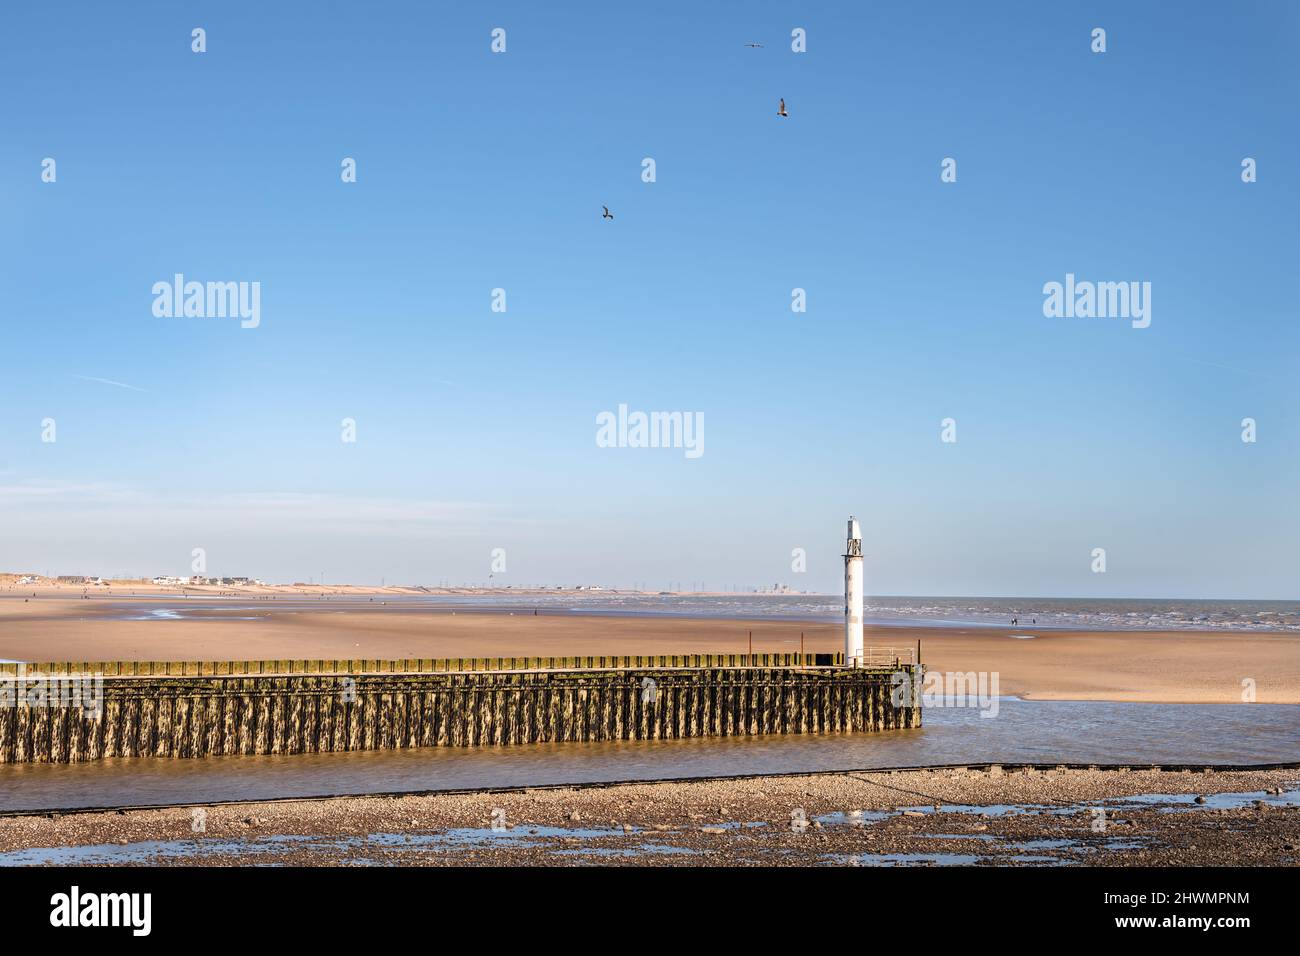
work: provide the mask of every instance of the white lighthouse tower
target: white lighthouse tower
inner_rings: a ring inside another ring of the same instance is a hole
[[[858,522],[851,515],[848,521],[846,551],[844,555],[845,619],[845,666],[861,666],[863,662],[863,563],[861,535]]]

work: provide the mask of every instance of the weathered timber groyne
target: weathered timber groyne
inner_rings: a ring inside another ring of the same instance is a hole
[[[57,687],[39,704],[10,691],[12,706],[0,707],[0,762],[80,762],[118,756],[197,757],[242,754],[284,754],[444,746],[467,747],[574,741],[641,740],[769,734],[808,734],[877,731],[921,726],[921,707],[896,704],[894,693],[900,671],[912,675],[915,664],[865,668],[802,664],[757,665],[746,655],[698,655],[710,663],[511,670],[447,669],[372,671],[318,668],[313,674],[240,669],[225,674],[201,673],[101,673],[95,708],[60,706]],[[0,683],[33,685],[44,675],[85,675],[71,664],[0,674]],[[745,659],[742,665],[716,666],[718,656]]]
[[[0,663],[0,677],[18,674],[20,669],[30,674],[99,674],[105,676],[199,676],[463,672],[515,670],[686,667],[783,667],[843,665],[843,653],[785,653],[713,653],[674,655],[636,655],[403,659],[283,659],[216,661],[108,661]],[[913,661],[912,647],[880,649],[873,660],[883,664]]]

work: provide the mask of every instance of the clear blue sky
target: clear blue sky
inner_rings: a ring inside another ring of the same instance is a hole
[[[1293,3],[510,4],[162,3],[9,5],[0,16],[0,284],[7,322],[0,357],[0,568],[75,573],[188,573],[192,547],[206,547],[209,573],[364,582],[487,581],[491,548],[507,549],[506,583],[773,584],[838,591],[845,516],[863,520],[869,593],[1295,598],[1300,569],[1297,271],[1300,177],[1296,115],[1300,14]],[[1065,277],[1152,283],[1152,323],[1044,317],[1042,285]],[[179,272],[192,279],[261,282],[262,322],[153,316],[151,286]],[[596,447],[595,415],[618,407],[703,412],[706,452]],[[790,52],[791,28],[806,28],[808,53]],[[942,158],[958,160],[958,182],[939,182]],[[358,183],[340,182],[342,158],[357,159]],[[807,289],[808,312],[791,313],[791,288]],[[1107,29],[1107,53],[1089,52],[1094,26]],[[507,30],[507,53],[489,52],[492,28]],[[494,287],[507,289],[508,313],[489,311]],[[1240,162],[1256,158],[1259,182],[1242,184]],[[342,418],[357,419],[357,443],[340,442]],[[1258,442],[1241,442],[1242,418],[1258,420]],[[957,443],[939,441],[943,418],[957,419]],[[807,573],[790,571],[794,547],[808,550]],[[57,183],[40,182],[43,158],[57,160]],[[657,160],[657,183],[641,182],[642,158]],[[1107,549],[1107,573],[1090,571],[1094,547]],[[209,50],[191,53],[191,29],[202,26]],[[57,442],[40,441],[45,417],[56,419]]]

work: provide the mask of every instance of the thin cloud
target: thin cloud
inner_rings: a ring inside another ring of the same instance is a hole
[[[102,378],[76,375],[73,377],[86,381],[94,382],[124,389],[140,392],[147,392],[147,390],[133,385]]]

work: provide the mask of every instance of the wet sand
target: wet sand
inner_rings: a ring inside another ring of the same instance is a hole
[[[1196,865],[1296,865],[1300,849],[1300,771],[1037,770],[1004,772],[1000,767],[623,785],[596,788],[305,801],[189,808],[0,818],[0,866],[51,863],[177,865],[293,864],[300,865],[557,865],[590,864],[681,865]]]
[[[150,598],[96,595],[86,600],[61,594],[23,600],[22,592],[6,590],[0,597],[0,658],[16,660],[179,660],[470,657],[625,654],[744,653],[752,631],[755,652],[797,652],[803,633],[806,650],[828,652],[842,649],[842,629],[837,623],[772,620],[490,612],[417,608],[354,595],[314,598],[309,594],[248,596],[228,608],[200,598],[190,599],[183,612],[203,614],[200,620],[121,620],[126,606],[148,605]],[[1253,682],[1256,703],[1300,703],[1300,635],[1287,633],[1058,631],[1029,628],[938,628],[893,626],[867,628],[867,645],[914,646],[919,640],[928,671],[998,672],[1000,693],[1033,699],[1211,703],[1246,703],[1244,682]]]

